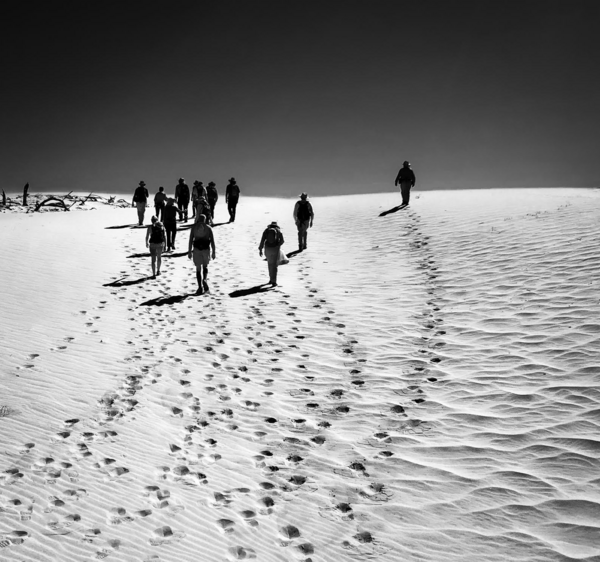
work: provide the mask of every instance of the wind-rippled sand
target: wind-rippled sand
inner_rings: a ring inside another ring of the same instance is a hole
[[[0,560],[48,562],[89,560],[189,562],[257,559],[261,561],[535,561],[600,560],[600,255],[600,189],[413,192],[410,208],[378,217],[399,203],[397,194],[314,198],[315,226],[309,231],[308,250],[295,255],[279,270],[279,288],[266,290],[267,268],[256,252],[260,236],[268,222],[278,219],[286,238],[286,252],[296,250],[292,200],[241,198],[237,222],[214,227],[218,258],[210,265],[210,294],[196,297],[194,269],[185,254],[188,232],[181,223],[176,252],[164,258],[163,274],[153,281],[144,242],[145,230],[134,227],[136,210],[102,208],[82,212],[2,215],[0,297],[2,353],[0,369]],[[219,201],[216,222],[225,222],[224,201]]]

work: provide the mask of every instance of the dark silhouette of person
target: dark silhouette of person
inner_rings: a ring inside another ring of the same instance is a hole
[[[184,178],[180,178],[178,184],[175,189],[175,198],[177,202],[178,208],[182,211],[185,222],[188,220],[188,210],[190,199],[190,193],[189,186],[185,183]]]
[[[211,216],[214,221],[214,210],[219,197],[215,182],[210,181],[208,184],[206,189],[207,193],[207,198],[211,211]]]
[[[162,211],[164,208],[166,203],[167,197],[164,191],[164,187],[160,186],[158,191],[155,195],[154,199],[155,211],[156,211],[155,215],[159,221],[162,220]]]
[[[206,219],[206,223],[211,226],[213,222],[211,209],[209,204],[205,197],[202,196],[198,199],[196,207],[196,215],[200,214],[204,215]]]
[[[195,180],[193,183],[191,198],[192,206],[192,214],[193,212],[192,218],[196,217],[196,210],[197,204],[199,199],[206,196],[206,191],[201,181]]]
[[[167,236],[167,251],[175,250],[175,242],[177,230],[177,215],[181,218],[183,212],[174,205],[175,201],[174,198],[168,198],[165,208],[163,210],[163,223]]]
[[[164,227],[155,215],[151,220],[151,225],[147,227],[146,240],[146,245],[149,249],[151,257],[152,275],[153,278],[160,274],[161,262],[161,256],[166,247],[166,232]]]
[[[272,221],[267,227],[263,233],[259,247],[259,254],[262,258],[264,247],[265,256],[268,264],[269,276],[270,280],[269,281],[272,286],[277,286],[277,279],[278,267],[280,259],[280,249],[284,242],[284,237],[276,221]]]
[[[144,181],[140,181],[139,184],[134,193],[132,201],[132,208],[133,206],[137,207],[138,219],[138,223],[140,226],[143,225],[145,211],[149,194]]]
[[[395,182],[395,186],[400,185],[401,194],[402,198],[402,205],[409,205],[410,193],[411,188],[415,185],[416,181],[416,177],[413,171],[410,167],[410,163],[407,161],[403,161],[403,166],[398,173]]]
[[[216,257],[214,235],[211,227],[206,224],[206,217],[203,213],[198,213],[195,222],[190,231],[189,245],[188,250],[188,258],[193,260],[196,267],[196,276],[198,284],[198,289],[196,294],[202,294],[208,290],[207,278],[208,272],[208,265],[211,259],[211,249],[213,261]]]
[[[307,193],[303,192],[300,196],[300,200],[296,202],[293,213],[293,217],[298,230],[298,249],[301,251],[307,248],[307,229],[313,226],[314,212],[311,203],[309,202]]]
[[[226,201],[230,218],[229,222],[234,222],[236,217],[236,209],[238,202],[240,193],[240,189],[236,182],[235,178],[231,178],[228,185],[226,189]]]

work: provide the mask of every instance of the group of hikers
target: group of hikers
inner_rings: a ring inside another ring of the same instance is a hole
[[[191,193],[184,179],[180,178],[175,190],[175,197],[168,197],[164,192],[164,188],[160,187],[154,198],[156,212],[146,233],[146,245],[150,250],[153,278],[160,274],[162,252],[175,250],[175,241],[177,229],[177,218],[187,222],[190,199],[192,204],[192,216],[195,220],[190,230],[188,246],[188,258],[194,261],[198,286],[197,294],[203,294],[209,290],[207,281],[209,261],[216,259],[216,247],[212,228],[215,208],[219,196],[214,182],[210,182],[205,189],[201,181],[194,181]],[[278,223],[274,221],[267,226],[262,235],[258,249],[260,257],[264,255],[268,264],[270,286],[277,286],[278,266],[289,261],[281,249],[285,241]],[[294,206],[293,217],[298,233],[298,251],[307,250],[307,230],[313,226],[314,212],[307,193],[303,192]],[[395,185],[400,185],[403,207],[409,204],[410,190],[417,182],[409,162],[405,161],[396,178]],[[236,209],[241,191],[234,178],[230,178],[226,191],[226,200],[230,219],[230,223],[235,221]],[[137,206],[139,225],[143,225],[145,210],[149,196],[145,184],[142,180],[134,194],[132,206]]]

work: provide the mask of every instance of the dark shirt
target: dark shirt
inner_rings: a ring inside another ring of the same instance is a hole
[[[181,211],[173,205],[167,205],[163,210],[163,221],[164,225],[176,223],[178,213],[181,216]]]
[[[416,177],[412,169],[408,167],[402,167],[399,172],[396,179],[396,183],[410,183],[411,187],[415,185],[416,181]]]

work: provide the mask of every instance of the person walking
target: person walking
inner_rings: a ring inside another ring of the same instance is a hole
[[[146,185],[144,181],[140,181],[139,184],[134,193],[132,201],[132,207],[137,207],[138,221],[139,226],[143,225],[146,206],[149,195],[147,188],[144,186]]]
[[[312,206],[308,199],[307,193],[303,192],[300,196],[300,200],[296,202],[293,213],[293,217],[298,230],[298,249],[301,251],[307,249],[307,229],[313,226],[314,214]]]
[[[165,208],[163,210],[163,222],[166,233],[166,243],[167,247],[166,251],[171,251],[175,250],[175,242],[177,230],[177,215],[181,219],[182,215],[182,211],[175,206],[175,198],[168,198]]]
[[[166,194],[164,192],[164,187],[160,186],[158,191],[155,195],[154,199],[155,211],[155,215],[159,221],[163,219],[162,212],[165,206],[167,198]]]
[[[208,265],[211,259],[211,252],[213,261],[216,257],[215,244],[212,228],[206,222],[206,215],[198,213],[196,217],[196,221],[190,231],[188,254],[188,259],[193,259],[196,269],[196,276],[198,284],[198,289],[196,294],[202,294],[210,289],[207,282],[208,270]]]
[[[189,186],[185,183],[184,178],[180,178],[177,185],[175,189],[175,198],[177,202],[178,207],[183,214],[184,221],[188,221],[188,210],[190,199],[190,193]]]
[[[403,166],[398,173],[395,182],[395,186],[400,185],[400,189],[402,198],[402,205],[406,207],[409,203],[411,188],[416,184],[416,177],[413,171],[410,167],[410,163],[407,161],[403,161]]]
[[[228,185],[226,189],[226,201],[230,218],[229,222],[234,222],[236,217],[236,209],[239,199],[240,189],[236,182],[235,178],[231,178]]]
[[[259,247],[259,254],[262,258],[263,252],[263,248],[268,265],[269,277],[269,283],[273,286],[277,286],[277,279],[278,267],[280,260],[280,252],[281,247],[284,243],[284,237],[276,221],[272,221],[267,227],[263,233]]]
[[[163,225],[155,215],[151,219],[152,224],[148,226],[146,236],[146,247],[149,249],[151,257],[152,275],[153,278],[160,274],[161,262],[161,256],[166,247],[166,232]]]
[[[215,207],[219,197],[215,182],[210,181],[208,184],[206,189],[207,193],[207,198],[210,208],[211,212],[211,216],[214,222],[214,213]]]
[[[204,214],[206,218],[206,223],[211,226],[213,222],[212,217],[211,209],[209,204],[205,197],[200,197],[197,203],[196,215],[200,214]]]
[[[196,217],[196,208],[199,198],[206,195],[206,191],[201,181],[195,180],[193,183],[191,198],[192,204],[192,218]]]

